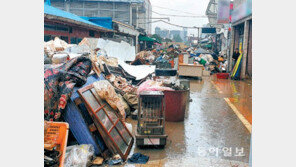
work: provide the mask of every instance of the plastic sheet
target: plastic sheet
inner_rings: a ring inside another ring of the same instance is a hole
[[[131,45],[123,41],[119,42],[115,42],[110,40],[105,40],[101,38],[100,38],[97,43],[97,48],[99,48],[105,51],[109,58],[110,57],[115,57],[119,59],[119,60],[126,61],[133,61],[135,58],[136,57],[135,52],[135,46],[131,46]]]
[[[91,160],[94,155],[94,148],[92,145],[88,144],[89,145],[83,144],[85,145],[78,145],[67,147],[66,155],[65,159],[64,164],[65,167],[85,167],[90,164]]]
[[[174,90],[171,88],[163,86],[163,83],[161,82],[159,82],[151,80],[148,80],[146,81],[140,85],[137,91],[138,96],[141,92],[146,91],[159,91],[170,90]]]
[[[68,60],[70,60],[70,56],[66,53],[57,53],[59,54],[54,54],[52,58],[52,63],[57,64],[64,63]]]
[[[155,70],[156,66],[152,65],[130,65],[120,60],[119,61],[119,65],[129,74],[137,78],[136,79],[136,80],[140,80],[144,78],[150,74],[155,72]]]

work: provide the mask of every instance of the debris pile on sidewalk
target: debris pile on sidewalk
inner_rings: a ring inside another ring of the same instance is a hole
[[[184,86],[176,76],[176,73],[169,76],[155,76],[156,67],[158,62],[164,62],[168,64],[170,69],[174,66],[173,60],[179,57],[184,50],[179,49],[175,46],[171,46],[167,49],[147,51],[143,51],[134,56],[127,52],[118,53],[111,50],[116,46],[122,50],[132,48],[125,43],[121,43],[95,38],[85,38],[77,45],[70,45],[56,37],[55,40],[44,43],[45,54],[44,81],[44,120],[52,122],[62,121],[68,125],[70,130],[68,135],[63,136],[66,141],[67,149],[57,151],[66,155],[62,157],[55,156],[56,150],[52,146],[49,150],[45,150],[44,163],[50,165],[54,163],[58,165],[57,161],[67,166],[73,166],[77,165],[84,166],[94,164],[119,164],[125,162],[128,158],[134,142],[134,136],[132,133],[132,126],[125,122],[127,117],[137,114],[139,97],[140,92],[169,91],[188,91],[188,87]],[[148,158],[139,153],[130,158],[130,163],[142,163],[147,162]],[[207,61],[211,61],[212,57],[205,55]]]
[[[131,65],[139,65],[152,64],[155,59],[155,56],[149,51],[142,51],[138,53],[137,54],[135,60],[131,62]]]

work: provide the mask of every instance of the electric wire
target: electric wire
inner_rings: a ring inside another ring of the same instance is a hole
[[[193,15],[195,16],[191,15],[192,16],[188,15],[177,15],[167,14],[163,14],[153,11],[151,12],[153,13],[164,16],[178,17],[182,17],[197,18],[207,18],[207,16],[203,16],[201,15],[202,16]]]

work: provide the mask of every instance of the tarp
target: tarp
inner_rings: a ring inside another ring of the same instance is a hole
[[[117,60],[128,61],[132,61],[134,60],[136,56],[135,51],[135,46],[131,46],[131,45],[123,41],[119,42],[115,42],[110,40],[105,40],[101,38],[98,39],[97,48],[103,49],[107,53],[108,57],[115,57],[119,59]]]
[[[140,80],[144,78],[155,71],[156,66],[154,65],[130,65],[120,60],[118,61],[120,66],[129,74],[137,78],[136,79],[136,80]]]
[[[235,80],[240,78],[241,63],[242,55],[241,53],[239,57],[238,59],[239,60],[237,60],[232,72],[231,77],[232,79],[236,79]]]

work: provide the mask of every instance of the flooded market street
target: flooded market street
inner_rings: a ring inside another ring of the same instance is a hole
[[[147,166],[156,167],[160,166],[193,167],[228,166],[235,167],[251,165],[252,111],[252,22],[251,13],[244,15],[249,18],[241,22],[239,16],[230,17],[230,13],[242,11],[238,6],[241,1],[191,0],[185,1],[127,0],[118,1],[44,1],[44,137],[44,164],[49,167],[58,166],[73,167],[122,166],[143,167]],[[251,1],[247,1],[244,8],[249,10]],[[177,5],[167,8],[168,3]],[[232,21],[238,22],[232,26]]]
[[[247,166],[249,161],[250,133],[242,122],[225,100],[224,98],[232,99],[237,98],[239,103],[235,104],[238,109],[245,108],[251,108],[251,101],[245,97],[251,98],[251,89],[249,89],[245,86],[245,89],[241,89],[241,85],[249,85],[244,81],[218,80],[213,77],[206,77],[201,80],[190,80],[190,98],[193,100],[189,103],[184,122],[166,122],[166,134],[168,135],[167,144],[164,149],[139,149],[134,145],[131,153],[135,153],[139,152],[150,157],[148,163],[142,166],[203,166],[207,167],[212,165],[221,167],[224,166],[231,166],[235,165],[242,166]],[[137,121],[130,119],[126,120],[133,125],[133,134],[135,134]],[[237,89],[234,95],[231,87]],[[217,88],[217,84],[221,89]],[[129,164],[126,166],[134,166]],[[249,111],[243,111],[246,113]]]

